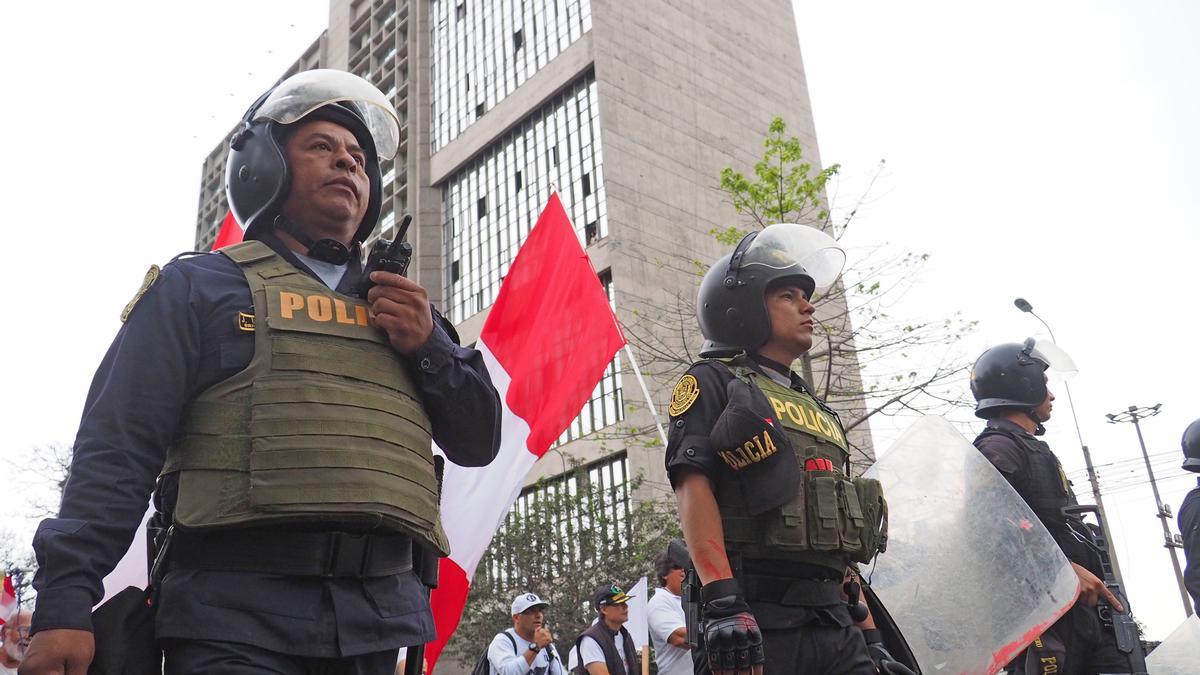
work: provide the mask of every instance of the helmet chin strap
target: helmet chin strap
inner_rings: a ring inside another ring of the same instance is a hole
[[[292,222],[281,215],[274,219],[273,226],[289,234],[302,246],[306,249],[305,256],[335,265],[343,265],[349,262],[351,254],[351,249],[339,241],[329,238],[324,238],[316,240],[296,226]],[[354,248],[357,248],[357,242],[353,242]]]
[[[1041,436],[1045,434],[1046,430],[1041,421],[1038,417],[1035,410],[1031,408],[1025,411],[1027,415],[1035,424],[1034,436]]]

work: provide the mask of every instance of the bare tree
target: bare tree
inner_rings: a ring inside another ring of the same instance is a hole
[[[35,446],[30,454],[24,467],[24,473],[31,479],[27,484],[35,489],[30,490],[28,500],[34,516],[40,518],[55,516],[58,512],[66,482],[69,476],[73,452],[71,445],[60,443],[51,443],[43,446]]]
[[[873,417],[903,414],[942,414],[967,403],[961,382],[970,363],[954,349],[957,342],[977,325],[959,315],[921,318],[895,315],[893,310],[916,281],[930,255],[879,246],[849,249],[846,270],[829,291],[816,299],[816,325],[813,348],[798,363],[799,369],[821,397],[839,411],[854,453],[854,463],[862,470],[875,457],[865,423]],[[710,231],[725,246],[733,246],[748,232],[778,222],[795,222],[818,227],[842,242],[885,166],[881,161],[862,196],[847,210],[831,209],[825,194],[842,167],[835,164],[819,171],[804,161],[801,140],[788,136],[785,122],[775,117],[764,141],[764,154],[749,177],[729,166],[721,171],[718,184],[745,220],[741,225]],[[647,374],[676,378],[696,360],[699,341],[693,291],[679,294],[669,307],[641,304],[633,310],[635,321],[625,327],[628,339],[638,350]],[[711,261],[686,259],[671,266],[691,268],[697,286]],[[650,429],[623,428],[610,434],[628,439],[643,437],[651,445]]]

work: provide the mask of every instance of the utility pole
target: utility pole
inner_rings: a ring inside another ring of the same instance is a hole
[[[1161,410],[1161,403],[1146,407],[1129,406],[1126,411],[1106,415],[1110,423],[1130,422],[1134,425],[1142,452],[1157,508],[1157,516],[1161,521],[1164,537],[1164,547],[1168,549],[1187,616],[1191,617],[1193,610],[1178,558],[1177,550],[1181,545],[1171,532],[1168,522],[1172,514],[1164,505],[1158,492],[1154,475],[1140,428],[1139,420],[1157,415]]]
[[[1100,524],[1106,544],[1110,552],[1110,560],[1113,574],[1117,582],[1124,588],[1123,576],[1120,569],[1118,556],[1113,545],[1114,541],[1102,498],[1096,472],[1092,460],[1088,446],[1084,442],[1074,405],[1069,385],[1065,379],[1063,385],[1067,398],[1078,440],[1081,447],[1092,492],[1099,516]],[[1031,304],[1025,298],[1016,298],[1014,304],[1020,311],[1030,314],[1044,326],[1053,342],[1058,346],[1058,341],[1049,325],[1038,315],[1034,312]]]

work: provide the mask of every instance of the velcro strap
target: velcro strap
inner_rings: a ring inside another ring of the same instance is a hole
[[[297,532],[256,529],[204,532],[176,532],[176,539],[173,543],[171,566],[177,568],[253,572],[285,575],[333,578],[364,578],[388,576],[412,570],[412,539],[402,535],[356,534],[341,532]]]

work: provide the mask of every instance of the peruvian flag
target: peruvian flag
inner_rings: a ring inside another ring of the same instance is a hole
[[[518,495],[528,471],[577,416],[625,340],[605,292],[582,247],[557,194],[553,194],[511,266],[486,321],[477,344],[503,405],[500,448],[497,458],[487,467],[465,468],[446,460],[440,516],[451,546],[451,555],[440,562],[438,587],[430,597],[438,637],[425,649],[429,673],[458,624],[476,566]]]
[[[217,236],[210,250],[215,251],[230,245],[239,243],[243,241],[244,232],[230,210],[223,220]]]
[[[0,591],[0,625],[5,625],[6,617],[10,616],[16,607],[16,597],[14,583],[11,575],[6,575],[3,579],[2,591]]]

